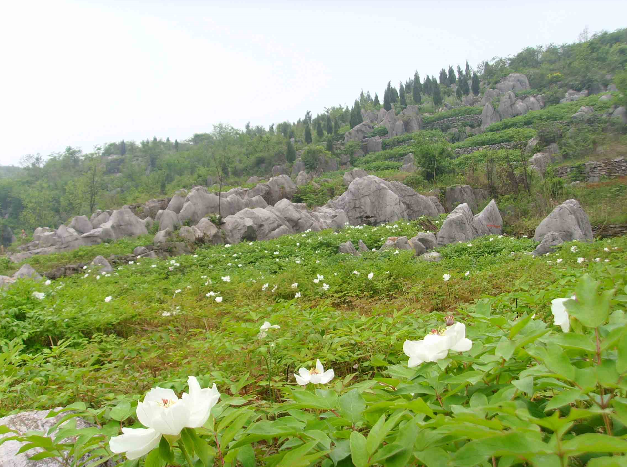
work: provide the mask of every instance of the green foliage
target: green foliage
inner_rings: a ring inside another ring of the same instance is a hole
[[[433,104],[437,107],[441,105],[442,103],[442,97],[440,87],[436,82],[433,86]]]
[[[451,162],[453,155],[449,144],[442,143],[434,143],[420,146],[415,156],[416,163],[423,169],[423,175],[426,180],[436,181],[437,177],[450,171],[451,169]]]
[[[319,167],[322,162],[322,158],[327,157],[331,157],[330,153],[325,150],[323,146],[316,145],[312,145],[305,148],[301,157],[302,162],[304,163],[307,170],[311,172],[315,171]]]
[[[473,73],[472,78],[471,89],[473,93],[475,96],[479,95],[480,91],[480,83],[478,75],[475,73]]]
[[[292,163],[295,161],[296,157],[296,152],[293,144],[290,139],[287,142],[286,154],[286,158],[287,162]]]
[[[433,115],[423,117],[423,122],[425,125],[437,122],[445,119],[470,115],[479,115],[482,113],[482,109],[477,107],[469,106],[465,106],[463,107],[459,107],[442,112],[439,112]]]
[[[352,109],[351,108],[350,121],[350,127],[351,129],[364,121],[363,120],[361,113],[361,109],[360,104],[358,100],[356,100]]]
[[[623,71],[616,74],[613,80],[618,90],[622,95],[621,101],[623,106],[627,106],[627,71]]]
[[[520,142],[527,141],[535,136],[536,136],[536,130],[529,128],[518,128],[514,127],[497,132],[488,132],[476,135],[468,138],[463,141],[454,144],[453,148],[460,148],[491,145],[507,142]]]
[[[311,144],[312,142],[312,138],[310,125],[306,123],[305,127],[305,131],[304,136],[306,144]]]
[[[376,126],[373,130],[369,135],[369,137],[370,137],[381,136],[379,137],[387,136],[388,132],[387,128],[383,126]]]

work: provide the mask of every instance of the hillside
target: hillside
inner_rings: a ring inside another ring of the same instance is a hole
[[[49,467],[87,466],[160,467],[268,467],[623,466],[627,457],[627,252],[627,29],[623,29],[574,44],[526,49],[512,57],[492,60],[475,69],[445,66],[438,77],[416,75],[373,96],[363,91],[352,107],[332,106],[326,114],[240,131],[223,124],[185,141],[116,141],[89,155],[71,147],[48,158],[28,157],[24,168],[0,180],[0,228],[3,247],[0,268],[0,466],[27,467],[40,459]]]

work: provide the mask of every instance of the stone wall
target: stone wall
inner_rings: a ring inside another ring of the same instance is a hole
[[[555,168],[555,176],[562,178],[566,178],[573,177],[589,183],[595,183],[600,181],[602,177],[613,178],[627,176],[627,160],[623,157],[615,159],[609,159],[598,161],[589,161],[584,163],[571,166],[566,166]]]
[[[520,141],[516,142],[507,142],[491,145],[472,147],[454,149],[455,156],[459,156],[473,153],[474,152],[484,150],[491,150],[514,149],[521,149],[525,147],[527,143],[526,141]]]

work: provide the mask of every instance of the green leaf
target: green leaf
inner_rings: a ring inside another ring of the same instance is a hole
[[[179,435],[182,437],[178,440],[179,446],[183,445],[185,449],[190,456],[194,454],[194,445],[193,438],[190,432],[194,430],[188,428],[184,428]]]
[[[569,314],[577,319],[585,326],[591,328],[597,328],[606,322],[609,314],[610,302],[615,290],[606,290],[599,295],[598,292],[600,282],[594,281],[589,274],[585,274],[579,281],[575,291],[576,300],[568,300],[564,304]]]
[[[247,445],[240,448],[238,452],[237,459],[242,465],[244,467],[255,467],[256,465],[255,453],[253,448],[251,445]]]
[[[221,437],[220,444],[225,447],[232,441],[250,417],[250,412],[246,410],[239,414],[239,415],[223,432]]]
[[[368,464],[368,455],[366,447],[366,439],[360,432],[352,431],[350,438],[350,446],[351,456],[353,463],[356,467],[366,467]]]
[[[564,348],[569,348],[583,350],[590,353],[596,353],[596,347],[592,339],[588,336],[570,332],[568,333],[558,333],[551,336],[550,339],[551,343],[558,345]]]
[[[383,433],[383,427],[385,423],[386,417],[383,413],[372,428],[369,433],[366,442],[366,449],[370,457],[378,447],[385,437],[385,433]]]
[[[627,452],[627,441],[622,439],[602,434],[594,433],[586,433],[577,436],[564,442],[562,446],[563,451],[572,456],[578,455],[584,453],[590,453],[613,452],[611,453]]]
[[[391,457],[396,456],[401,454],[405,451],[404,447],[395,443],[391,444],[387,444],[377,451],[377,453],[372,460],[373,464],[379,464],[383,463],[388,466],[387,462],[382,462]]]
[[[555,373],[570,380],[575,379],[575,368],[572,364],[567,354],[557,345],[549,344],[544,355],[544,362],[549,369]]]
[[[471,441],[459,449],[452,458],[452,463],[457,466],[474,466],[481,463],[492,456],[517,455],[523,455],[549,453],[549,446],[534,438],[527,432],[513,432],[472,441]]]
[[[617,351],[616,370],[621,374],[627,372],[627,337],[623,335],[623,337],[618,341],[617,346]]]
[[[512,383],[516,388],[525,393],[530,397],[532,397],[534,393],[533,384],[533,376],[529,376],[512,381]]]
[[[512,327],[509,334],[509,339],[513,339],[530,321],[531,319],[531,315],[524,315],[520,317],[519,317],[516,322]]]
[[[188,433],[193,442],[194,450],[202,463],[205,467],[209,467],[213,465],[213,459],[216,455],[216,451],[214,447],[209,445],[206,440],[203,440],[194,429],[189,429]]]
[[[565,405],[568,405],[578,400],[587,399],[587,396],[583,396],[581,390],[577,389],[573,389],[561,392],[560,392],[549,401],[544,410],[546,411],[556,409]]]
[[[339,398],[340,414],[350,421],[353,425],[364,420],[363,413],[366,408],[366,403],[357,389],[353,389]]]
[[[611,457],[599,457],[591,459],[586,465],[586,467],[627,467],[627,456],[613,456]]]
[[[174,460],[174,454],[171,448],[169,443],[166,438],[162,436],[159,445],[158,451],[162,459],[167,463],[172,463]]]
[[[130,401],[122,401],[112,408],[109,415],[113,420],[119,421],[123,421],[129,417],[133,414],[133,410]]]
[[[165,461],[161,458],[160,453],[158,449],[153,449],[146,457],[144,465],[146,467],[162,467],[165,465]]]
[[[15,431],[10,429],[6,426],[2,425],[0,425],[0,435],[2,435],[11,432],[15,432]]]
[[[307,467],[310,463],[305,460],[305,455],[314,448],[317,443],[316,440],[308,443],[304,444],[299,447],[288,452],[283,458],[277,465],[277,467]]]

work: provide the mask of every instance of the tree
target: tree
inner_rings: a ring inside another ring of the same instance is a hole
[[[480,82],[477,74],[473,72],[472,77],[472,81],[471,85],[472,91],[475,96],[479,95],[480,89]]]
[[[313,172],[319,167],[323,157],[330,154],[326,151],[323,146],[315,145],[311,145],[306,148],[303,152],[301,159],[305,166],[308,171]]]
[[[461,85],[458,85],[456,89],[456,95],[457,99],[461,101],[463,96],[462,89],[461,90]]]
[[[435,182],[437,177],[450,171],[450,162],[452,158],[452,153],[450,147],[447,143],[433,143],[420,146],[416,155],[416,160],[418,164],[423,170],[423,176],[428,180]]]
[[[441,84],[446,85],[448,81],[448,76],[446,71],[444,68],[440,70],[439,79],[439,84]]]
[[[124,140],[122,140],[120,144],[120,153],[122,156],[126,155],[126,145]]]
[[[174,148],[175,148],[175,152],[178,152],[179,148],[179,143],[177,139],[175,139]]]
[[[384,101],[383,108],[387,111],[391,110],[391,102],[390,93],[389,89],[386,89],[384,93]]]
[[[470,88],[468,84],[468,81],[465,76],[464,76],[460,83],[459,83],[461,87],[463,94],[467,96],[470,92]]]
[[[399,88],[399,92],[400,102],[401,106],[406,107],[407,105],[405,91],[405,89],[402,83],[401,82]]]
[[[428,74],[427,77],[425,79],[423,87],[424,92],[426,95],[430,95],[432,94],[431,89],[431,80]]]
[[[467,80],[471,78],[471,70],[468,61],[466,61],[465,70],[465,77]]]
[[[418,92],[419,94],[423,92],[422,86],[418,72],[416,71],[414,75],[413,83],[413,87],[415,88],[417,87],[418,88]]]
[[[350,122],[349,122],[351,129],[363,122],[363,118],[361,114],[361,108],[360,104],[358,100],[356,100],[350,114]]]
[[[292,163],[295,161],[296,157],[296,152],[293,144],[290,139],[287,142],[286,154],[286,158],[287,162]]]
[[[326,117],[326,131],[328,135],[331,135],[333,132],[333,126],[331,118],[329,114],[327,114]]]
[[[339,133],[340,125],[337,117],[335,117],[333,123],[333,134],[337,134]]]
[[[330,135],[327,139],[327,143],[326,148],[329,152],[333,153],[333,140],[331,136]]]
[[[421,95],[419,87],[416,83],[415,81],[414,83],[413,89],[412,91],[414,104],[420,104],[421,102]]]
[[[436,83],[434,83],[433,88],[433,102],[435,106],[440,106],[442,103],[442,97],[440,89],[440,86]]]
[[[448,81],[449,85],[455,84],[456,80],[455,72],[452,66],[449,66],[448,73]]]
[[[84,194],[86,200],[88,204],[88,211],[91,215],[95,210],[98,196],[102,188],[102,179],[103,171],[99,164],[100,160],[100,152],[98,148],[95,153],[84,157],[87,166],[87,170],[81,180],[81,190]]]
[[[322,126],[321,120],[319,117],[317,120],[316,127],[316,131],[318,138],[322,138],[324,136],[324,132]]]
[[[390,99],[391,103],[397,103],[399,100],[399,95],[397,90],[393,87],[391,87],[390,90]]]
[[[305,140],[306,144],[310,144],[312,142],[312,138],[310,126],[307,122],[305,125]]]
[[[379,98],[378,97],[377,93],[375,93],[374,104],[374,105],[377,110],[380,106]]]

